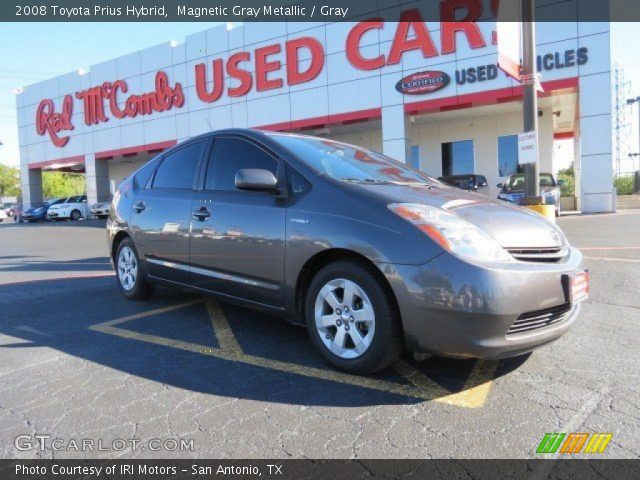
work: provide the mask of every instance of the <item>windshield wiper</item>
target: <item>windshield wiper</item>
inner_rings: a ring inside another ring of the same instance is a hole
[[[391,183],[388,181],[375,179],[373,178],[367,178],[361,179],[363,178],[348,177],[340,178],[340,180],[347,182],[356,183],[385,184]]]

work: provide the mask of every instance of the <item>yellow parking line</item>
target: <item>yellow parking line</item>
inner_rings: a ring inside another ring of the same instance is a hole
[[[184,308],[205,301],[202,299],[194,300],[178,304],[160,308],[123,317],[96,325],[94,326],[112,326],[138,319],[172,311]],[[89,329],[94,329],[92,325]]]
[[[495,369],[495,364],[491,369],[486,366],[487,362],[478,362],[472,371],[465,385],[468,390],[453,394],[402,360],[398,361],[393,367],[399,374],[409,381],[410,385],[402,384],[370,377],[354,375],[329,369],[324,369],[276,360],[243,353],[242,349],[217,302],[209,299],[199,299],[132,315],[90,326],[89,329],[123,338],[141,341],[197,353],[230,361],[238,362],[257,367],[355,386],[424,400],[434,400],[468,408],[476,408],[483,405],[488,394]],[[134,320],[180,309],[200,302],[204,302],[212,323],[220,348],[186,342],[150,334],[136,332],[115,326]]]
[[[244,353],[231,329],[224,314],[216,301],[208,298],[205,302],[206,308],[212,322],[214,332],[218,340],[221,349],[228,350],[240,354]]]
[[[452,393],[440,386],[421,372],[402,360],[398,360],[393,367],[400,374],[414,385],[424,391],[431,391],[441,393],[433,399],[437,402],[469,408],[478,408],[484,405],[490,391],[496,368],[498,362],[492,361],[478,361],[474,366],[469,376],[460,392]]]
[[[498,362],[494,360],[481,360],[476,362],[470,374],[461,391],[456,393],[438,398],[436,401],[452,405],[468,408],[480,408],[485,404],[491,389]]]

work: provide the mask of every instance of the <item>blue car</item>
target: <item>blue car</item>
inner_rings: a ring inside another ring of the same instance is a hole
[[[47,212],[50,206],[64,202],[65,198],[61,199],[54,199],[47,201],[43,202],[32,207],[23,212],[21,219],[25,221],[31,222],[46,221],[47,217]]]

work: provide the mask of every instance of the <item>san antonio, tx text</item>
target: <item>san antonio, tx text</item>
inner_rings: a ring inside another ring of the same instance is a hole
[[[165,476],[170,475],[174,476],[180,473],[196,476],[226,475],[233,476],[260,476],[283,475],[282,464],[265,464],[260,467],[253,465],[205,465],[192,464],[187,468],[168,465],[149,465],[142,463],[137,464],[119,463],[105,466],[99,465],[62,465],[54,463],[50,466],[44,465],[26,465],[18,463],[15,467],[16,476],[25,475],[33,476],[49,474],[62,477],[67,476],[75,478],[79,476],[95,476],[93,477],[120,475],[134,475]]]

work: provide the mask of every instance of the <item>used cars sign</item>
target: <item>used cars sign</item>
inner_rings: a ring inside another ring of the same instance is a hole
[[[396,90],[401,93],[410,95],[427,94],[439,90],[447,86],[451,80],[447,73],[440,71],[425,71],[423,72],[413,73],[401,79],[396,85]]]

